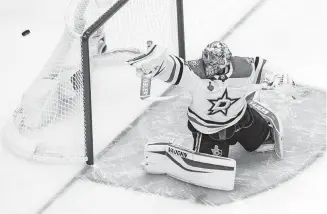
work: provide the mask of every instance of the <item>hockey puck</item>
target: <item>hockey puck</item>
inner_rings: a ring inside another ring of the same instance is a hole
[[[26,36],[30,34],[30,30],[26,30],[22,32],[22,36]]]

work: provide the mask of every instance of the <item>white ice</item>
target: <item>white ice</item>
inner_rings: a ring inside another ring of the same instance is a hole
[[[95,184],[88,181],[77,181],[47,209],[45,213],[176,213],[184,212],[191,213],[259,213],[322,213],[326,212],[327,172],[327,160],[325,155],[306,170],[293,179],[276,188],[248,199],[219,207],[205,207],[188,202],[135,192],[119,188]],[[326,83],[325,51],[325,1],[321,0],[267,0],[267,2],[228,38],[227,42],[234,54],[246,56],[264,56],[293,75],[298,82],[325,89]],[[0,41],[1,72],[0,85],[1,108],[0,115],[0,129],[4,124],[20,100],[21,95],[38,73],[53,49],[62,32],[64,23],[63,16],[68,2],[64,0],[16,0],[2,2],[0,8],[0,24],[1,28]],[[82,164],[61,165],[30,162],[15,156],[0,146],[0,213],[10,214],[23,213],[35,213],[82,168]],[[195,1],[185,1],[187,48],[187,57],[191,58],[196,57],[203,46],[211,40],[218,38],[258,0],[239,1],[235,0]],[[121,77],[127,79],[132,90],[125,90],[125,99],[120,99],[113,109],[121,109],[129,98],[135,103],[134,111],[121,120],[120,124],[116,125],[112,138],[140,113],[148,105],[136,99],[139,80],[125,72]],[[213,26],[203,25],[207,19],[217,19],[217,24]],[[210,9],[203,13],[197,13],[199,7],[204,4]],[[20,36],[24,29],[31,29],[31,35],[24,37]],[[161,91],[162,85],[154,90]],[[203,34],[209,30],[213,34]]]

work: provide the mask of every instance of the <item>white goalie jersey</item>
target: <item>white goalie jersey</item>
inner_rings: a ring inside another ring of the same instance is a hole
[[[192,100],[187,113],[188,119],[195,128],[199,131],[206,134],[212,134],[235,124],[241,119],[245,112],[247,104],[246,100],[246,96],[253,92],[256,88],[255,84],[260,84],[267,80],[263,72],[263,68],[266,62],[263,58],[257,57],[254,59],[242,57],[233,57],[227,73],[210,79],[205,78],[203,64],[202,60],[198,60],[186,62],[175,56],[169,56],[164,70],[159,73],[157,72],[154,77],[175,85],[179,85],[187,90],[192,96]]]
[[[153,45],[146,54],[136,58],[128,62],[133,66],[143,73],[159,79],[167,83],[180,86],[187,90],[192,96],[192,101],[188,109],[187,116],[192,125],[199,131],[205,134],[212,134],[236,124],[244,115],[247,105],[246,97],[257,89],[271,89],[277,86],[285,84],[294,84],[293,80],[290,79],[289,76],[270,66],[265,59],[258,57],[253,58],[233,56],[225,74],[215,76],[212,78],[206,78],[202,59],[185,62],[183,59],[166,53],[165,49],[157,45]]]
[[[191,94],[192,100],[189,106],[187,114],[189,122],[200,132],[207,134],[212,134],[236,124],[243,116],[246,110],[248,103],[248,98],[254,95],[254,92],[259,89],[272,89],[277,86],[286,85],[294,85],[294,82],[288,76],[268,64],[266,60],[260,57],[251,58],[235,56],[231,58],[231,62],[226,68],[225,73],[209,78],[205,75],[205,69],[202,59],[185,62],[182,58],[167,54],[165,50],[158,46],[154,45],[149,48],[147,53],[128,61],[129,64],[135,67],[138,73],[149,78],[156,78],[173,85],[178,85],[184,88]],[[143,166],[147,172],[157,174],[167,174],[180,180],[190,183],[215,189],[230,190],[234,189],[235,169],[235,161],[229,158],[217,159],[212,155],[203,156],[193,151],[189,151],[183,148],[179,148],[174,145],[165,143],[149,143],[145,148],[145,159]]]

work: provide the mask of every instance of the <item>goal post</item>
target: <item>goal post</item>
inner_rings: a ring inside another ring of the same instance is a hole
[[[178,35],[179,55],[180,57],[184,59],[186,58],[185,40],[184,23],[184,11],[183,0],[176,0],[177,14]]]
[[[105,22],[111,18],[118,10],[126,4],[130,0],[120,0],[115,4],[105,13],[93,24],[83,33],[81,41],[82,66],[84,88],[84,114],[85,134],[86,154],[88,159],[87,162],[88,165],[93,165],[94,163],[93,137],[92,118],[92,110],[91,89],[90,68],[91,70],[90,62],[89,39],[99,28],[103,26]]]
[[[43,69],[24,94],[21,103],[15,111],[13,116],[3,131],[5,144],[14,152],[27,158],[45,161],[59,161],[78,162],[85,161],[89,165],[94,165],[94,124],[92,108],[94,104],[92,100],[93,94],[92,76],[96,67],[93,62],[103,57],[103,60],[120,52],[114,50],[126,50],[125,52],[136,54],[141,52],[135,51],[147,46],[144,41],[152,40],[167,47],[172,53],[185,57],[183,0],[118,0],[110,1],[106,7],[98,7],[96,0],[72,0],[66,19],[66,27],[64,33],[55,50]],[[108,68],[109,73],[115,71]]]
[[[92,120],[92,109],[91,92],[90,73],[89,42],[89,38],[113,16],[117,12],[127,3],[132,0],[119,0],[105,13],[93,24],[83,33],[81,41],[82,49],[82,56],[89,56],[87,57],[82,57],[82,68],[84,76],[84,86],[86,90],[84,93],[84,105],[85,129],[86,127],[85,136],[86,144],[88,161],[87,162],[88,165],[93,165],[94,163],[93,141]],[[179,56],[185,59],[185,44],[184,25],[183,0],[176,0],[176,6],[177,20],[176,20],[178,28],[178,34]]]

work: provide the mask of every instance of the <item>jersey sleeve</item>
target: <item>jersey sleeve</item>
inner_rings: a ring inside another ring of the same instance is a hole
[[[182,87],[189,91],[193,90],[195,85],[198,80],[198,78],[190,69],[182,58],[173,55],[169,55],[167,61],[166,66],[162,71],[158,72],[154,75],[154,77],[172,85],[177,85]]]

